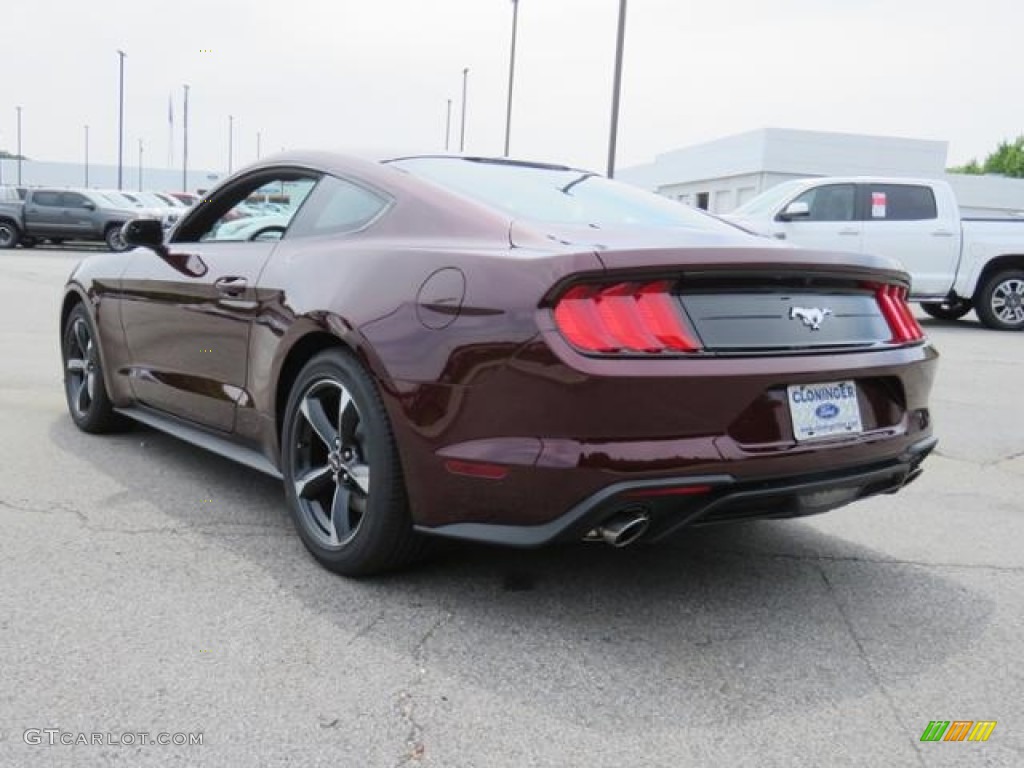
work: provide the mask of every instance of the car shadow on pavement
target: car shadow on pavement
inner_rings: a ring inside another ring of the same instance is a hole
[[[140,426],[124,434],[99,438],[81,434],[65,416],[52,422],[50,438],[123,488],[102,503],[105,530],[132,525],[122,505],[145,505],[166,518],[168,531],[202,536],[209,552],[225,551],[258,567],[315,615],[336,625],[341,644],[368,642],[415,660],[451,707],[468,694],[520,699],[546,717],[594,727],[641,729],[715,723],[724,718],[758,718],[836,705],[841,700],[878,695],[878,685],[925,674],[974,643],[992,618],[994,604],[928,567],[899,561],[799,521],[757,522],[693,529],[664,544],[614,550],[602,544],[563,545],[530,552],[445,542],[430,560],[409,571],[371,580],[353,581],[324,571],[304,550],[288,518],[280,482]]]

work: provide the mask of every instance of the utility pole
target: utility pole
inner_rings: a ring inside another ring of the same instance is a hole
[[[512,114],[516,46],[517,32],[518,8],[518,0],[512,0],[513,8],[512,36],[511,38],[509,72],[508,93],[504,149],[504,156],[508,158],[510,151],[510,134]]]
[[[463,82],[462,101],[461,120],[460,143],[460,153],[465,151],[465,135],[466,117],[467,99],[468,77],[469,68],[464,68],[463,73]]]
[[[609,143],[607,177],[614,178],[616,152],[622,67],[627,0],[620,0],[615,67],[612,102],[612,110]]]
[[[261,132],[257,130],[256,139],[256,157],[258,161],[261,156]]]
[[[228,175],[232,174],[233,164],[233,116],[229,114],[228,150]]]
[[[118,145],[118,189],[122,190],[123,156],[123,140],[124,118],[124,60],[127,54],[123,51],[118,49],[119,61],[119,122]]]
[[[452,99],[448,98],[447,101],[447,111],[445,135],[445,152],[449,151],[450,147],[450,139],[451,117]]]
[[[85,150],[84,157],[84,184],[87,189],[89,186],[89,127],[86,123],[84,127]]]
[[[188,160],[188,103],[189,85],[185,84],[183,87],[184,93],[183,116],[183,164],[182,187],[182,192],[188,192],[187,178]]]
[[[143,141],[140,137],[138,141],[139,158],[138,163],[138,191],[143,192]]]
[[[22,183],[22,106],[16,106],[17,116],[17,182],[20,187]]]

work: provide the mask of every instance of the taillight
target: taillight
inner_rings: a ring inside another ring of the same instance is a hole
[[[907,302],[908,290],[904,287],[890,284],[876,285],[876,297],[883,314],[893,334],[891,341],[895,343],[910,343],[924,339],[924,333],[917,321],[914,317]]]
[[[605,286],[596,285],[576,286],[568,290],[557,302],[554,311],[556,325],[568,341],[582,351],[606,354],[621,352],[647,354],[694,352],[700,348],[682,321],[677,302],[670,292],[671,283],[667,280],[645,283],[623,282]]]

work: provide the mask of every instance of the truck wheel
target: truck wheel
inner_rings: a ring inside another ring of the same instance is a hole
[[[1008,270],[996,274],[986,282],[980,291],[975,307],[979,317],[987,327],[998,330],[1024,330],[1024,270]]]
[[[122,229],[121,225],[111,225],[106,230],[104,238],[109,249],[115,252],[122,252],[128,250],[129,248],[122,235]]]
[[[0,249],[14,248],[18,243],[20,238],[20,229],[12,222],[4,220],[0,220]]]
[[[34,238],[28,237],[22,237],[20,241],[21,248],[34,248],[39,242]]]
[[[942,302],[927,302],[921,304],[922,309],[929,315],[935,319],[953,321],[958,320],[968,314],[972,308],[972,304],[969,300],[956,298]]]

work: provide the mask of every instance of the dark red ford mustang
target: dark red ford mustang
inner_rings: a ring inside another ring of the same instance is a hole
[[[393,568],[418,555],[426,533],[530,548],[558,540],[655,541],[687,525],[820,513],[870,495],[896,492],[919,474],[921,462],[934,446],[927,401],[937,357],[905,303],[909,277],[891,262],[866,256],[799,250],[749,235],[702,213],[579,169],[490,158],[438,156],[356,158],[324,153],[286,153],[253,165],[224,182],[179,222],[165,244],[159,223],[139,219],[124,226],[128,242],[148,249],[89,257],[68,281],[60,319],[67,399],[74,423],[87,432],[106,432],[127,416],[284,479],[289,507],[304,543],[325,567],[353,576]],[[288,210],[228,226],[233,208],[272,197]]]

